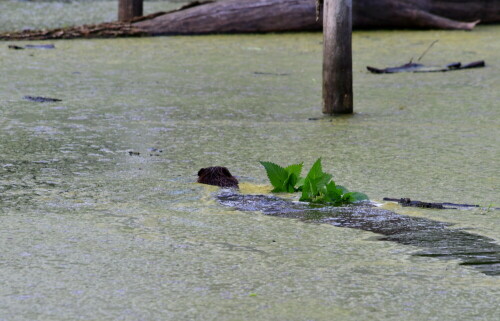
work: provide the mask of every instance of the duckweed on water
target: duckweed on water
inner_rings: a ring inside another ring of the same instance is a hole
[[[499,26],[481,26],[472,32],[432,31],[399,31],[357,32],[353,33],[355,116],[308,122],[308,118],[320,115],[321,33],[57,41],[56,50],[16,51],[0,45],[0,126],[0,235],[0,279],[0,319],[16,321],[33,320],[305,320],[498,320],[499,279],[471,266],[437,258],[426,243],[374,241],[381,236],[365,229],[346,228],[341,216],[318,225],[236,209],[213,200],[217,187],[194,184],[197,169],[214,164],[224,164],[241,177],[240,193],[267,194],[265,173],[258,161],[263,159],[278,163],[300,158],[309,165],[321,156],[325,172],[334,174],[335,182],[367,193],[375,202],[385,196],[404,196],[432,201],[446,200],[463,203],[498,204],[499,116]],[[400,207],[395,204],[385,204],[388,210],[410,217],[453,223],[455,228],[499,241],[498,211],[479,216],[481,209],[439,211]],[[436,38],[441,43],[424,57],[427,64],[484,59],[488,67],[459,73],[375,75],[367,73],[366,65],[388,66],[405,62]],[[2,28],[10,30],[9,18],[16,18],[21,27],[33,25],[16,10],[0,10]],[[59,10],[32,11],[40,21],[58,20]],[[62,102],[38,103],[22,99],[26,95],[60,98]],[[382,216],[373,209],[358,208],[371,218],[375,229]],[[66,19],[94,18],[80,9]],[[162,155],[150,158],[150,146],[163,149]],[[104,1],[87,6],[103,12]],[[439,243],[427,235],[413,234],[428,242]],[[1,8],[12,7],[11,1],[0,1]],[[32,1],[16,4],[40,6]],[[423,250],[427,256],[410,255]],[[106,5],[116,11],[115,2]],[[436,230],[436,237],[448,236]]]

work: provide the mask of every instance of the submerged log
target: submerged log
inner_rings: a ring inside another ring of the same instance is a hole
[[[386,197],[382,199],[385,201],[396,202],[400,204],[404,207],[418,207],[422,208],[445,209],[454,209],[475,208],[479,208],[479,205],[463,204],[454,203],[446,202],[439,203],[433,202],[427,202],[412,200],[409,198],[390,198]],[[488,210],[500,210],[500,208],[489,206],[491,207],[485,208]]]
[[[445,66],[439,67],[426,67],[425,65],[411,62],[397,67],[390,67],[382,69],[369,66],[367,66],[367,70],[372,73],[379,74],[393,73],[408,72],[420,73],[425,72],[443,72],[460,70],[485,67],[485,62],[482,60],[473,62],[463,65],[459,62],[451,63]]]
[[[457,228],[450,228],[450,224],[432,220],[426,218],[401,215],[391,211],[365,205],[359,205],[344,207],[323,206],[313,205],[301,202],[294,202],[269,195],[246,195],[225,191],[221,191],[216,197],[220,204],[241,211],[259,211],[266,215],[277,217],[297,219],[306,222],[330,224],[334,226],[362,230],[380,234],[379,240],[396,242],[400,244],[408,245],[421,250],[412,254],[416,256],[431,257],[447,260],[457,260],[463,265],[474,267],[484,274],[494,276],[500,276],[500,245],[496,244],[494,239],[470,233]],[[442,203],[446,204],[466,206],[465,204]],[[430,208],[437,208],[428,206],[420,206]]]
[[[131,36],[208,34],[217,33],[249,33],[322,30],[322,19],[316,20],[316,0],[222,0],[220,1],[196,1],[178,10],[158,13],[144,17],[125,23],[110,23],[45,31],[29,31],[0,34],[0,39],[6,40],[23,39],[54,39]],[[353,4],[353,28],[415,28],[438,29],[456,29],[471,30],[480,21],[484,23],[500,22],[500,0],[355,0]]]

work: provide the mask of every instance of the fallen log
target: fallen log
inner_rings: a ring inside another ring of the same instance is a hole
[[[463,65],[459,62],[451,63],[445,66],[439,67],[426,67],[425,65],[411,62],[397,67],[390,67],[382,69],[369,66],[365,67],[372,73],[379,74],[391,73],[410,72],[418,73],[427,72],[443,72],[460,70],[485,67],[485,62],[482,60],[473,62]]]
[[[0,34],[0,40],[29,40],[137,36],[210,34],[217,33],[249,33],[322,30],[322,18],[316,19],[316,0],[222,0],[220,1],[196,1],[178,10],[157,13],[126,22],[115,22],[51,30],[26,31]],[[500,22],[500,0],[358,0],[353,2],[353,28],[411,28],[472,30],[479,21],[485,23]]]
[[[380,234],[379,240],[396,242],[405,245],[409,245],[420,250],[411,255],[437,258],[445,260],[459,260],[460,264],[473,267],[487,275],[500,276],[500,245],[496,244],[494,240],[483,236],[470,233],[458,228],[450,228],[450,224],[421,217],[408,216],[364,204],[345,207],[323,206],[315,206],[301,202],[294,202],[269,195],[249,195],[240,194],[233,191],[223,190],[215,196],[220,204],[244,212],[249,211],[253,212],[259,211],[265,215],[284,218],[291,218],[305,222],[329,224],[338,227],[356,229]],[[469,205],[463,204],[442,203],[444,207],[448,204],[464,207]],[[420,206],[427,208],[438,208],[440,207]]]

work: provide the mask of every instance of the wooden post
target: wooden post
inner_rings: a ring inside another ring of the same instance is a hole
[[[135,17],[139,17],[143,15],[143,0],[119,0],[118,15],[118,20],[121,21],[129,21],[133,18]]]
[[[324,0],[323,19],[323,35],[324,39],[323,54],[323,114],[346,114],[353,113],[352,65],[352,0]]]

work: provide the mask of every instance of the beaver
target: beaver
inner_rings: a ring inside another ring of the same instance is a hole
[[[448,260],[453,259],[461,260],[463,265],[472,265],[485,275],[500,276],[500,271],[500,248],[493,239],[478,235],[467,233],[460,229],[451,229],[449,223],[434,221],[426,218],[401,215],[391,211],[378,208],[374,205],[365,203],[354,206],[343,207],[311,205],[305,202],[296,202],[270,195],[253,195],[241,194],[233,190],[221,190],[216,197],[220,204],[241,211],[260,211],[264,214],[270,216],[299,219],[306,222],[323,223],[329,224],[339,227],[353,228],[380,234],[379,240],[390,241],[421,248],[423,250],[412,255],[427,257],[434,257]],[[198,183],[239,189],[238,180],[232,176],[226,167],[217,166],[204,168],[198,171]],[[407,203],[411,201],[402,199]]]
[[[199,183],[217,186],[222,187],[239,188],[238,181],[229,171],[226,167],[216,166],[212,167],[203,168],[198,171],[198,178],[197,182]]]

